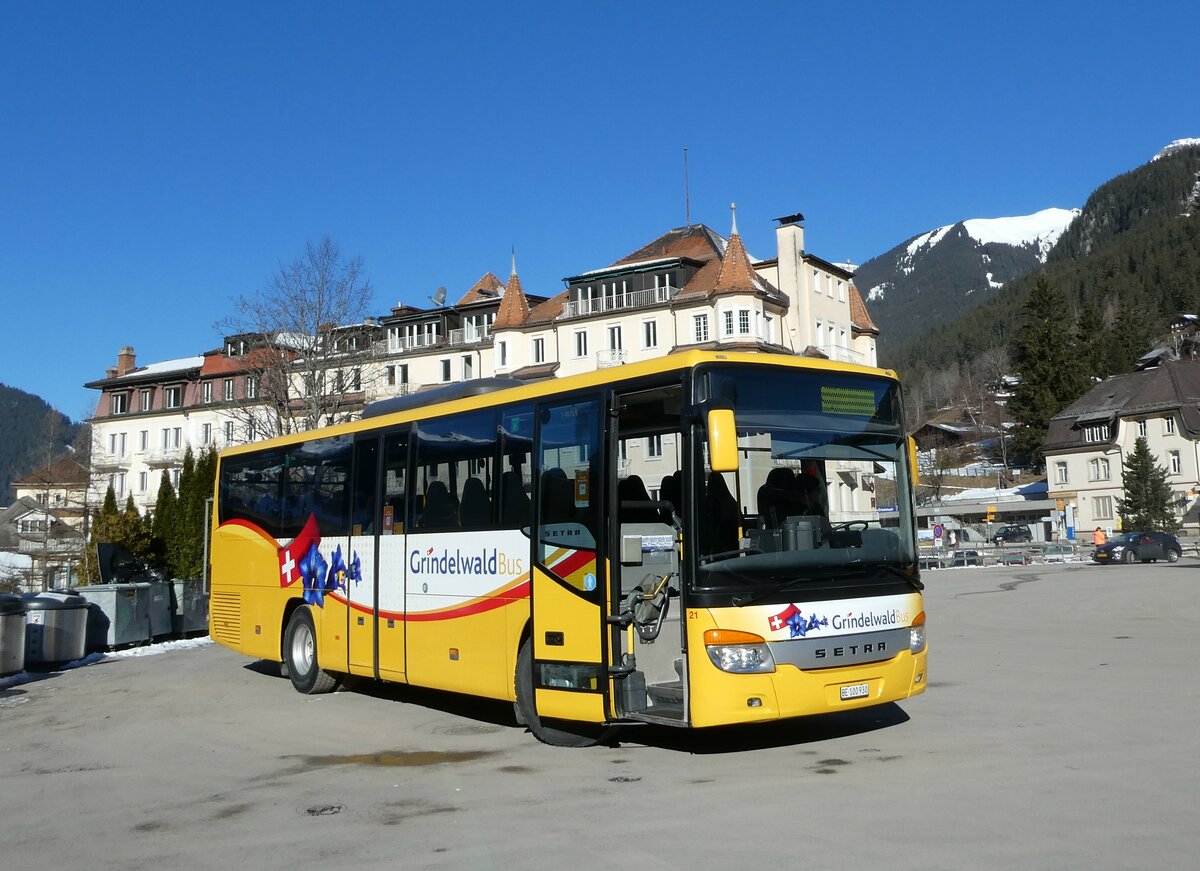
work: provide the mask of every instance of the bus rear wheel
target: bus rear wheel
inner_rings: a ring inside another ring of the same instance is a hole
[[[526,726],[539,741],[552,746],[580,748],[594,746],[606,740],[612,733],[613,729],[598,724],[578,723],[555,720],[543,720],[537,713],[534,701],[534,691],[532,661],[532,642],[527,638],[521,647],[517,658],[515,679],[516,701],[516,710],[519,722]]]
[[[321,669],[318,662],[314,623],[309,607],[303,605],[293,613],[288,623],[284,639],[283,660],[288,675],[295,689],[304,694],[316,694],[327,693],[335,689],[340,682],[336,676]]]

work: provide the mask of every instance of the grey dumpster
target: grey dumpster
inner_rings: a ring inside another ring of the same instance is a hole
[[[85,598],[89,604],[86,637],[86,649],[94,651],[103,650],[130,644],[143,644],[150,640],[149,597],[146,590],[133,583],[94,584],[74,589],[73,593]]]
[[[203,579],[189,579],[173,581],[174,631],[176,635],[183,636],[197,632],[208,632],[208,594],[203,591]]]
[[[171,601],[171,586],[159,574],[155,573],[149,581],[139,582],[138,586],[144,586],[148,604],[148,610],[150,622],[150,634],[152,638],[169,635],[173,632],[173,611]]]
[[[25,659],[26,665],[72,661],[83,657],[85,650],[88,607],[87,600],[80,596],[62,592],[46,592],[35,594],[25,594],[22,598],[27,609],[26,618],[26,644]]]
[[[24,603],[18,596],[5,593],[0,595],[0,676],[19,672],[24,669],[25,655],[25,620],[26,608]]]

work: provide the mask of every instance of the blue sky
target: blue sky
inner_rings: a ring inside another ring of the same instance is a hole
[[[801,210],[807,217],[807,248],[823,258],[861,262],[920,232],[962,219],[1026,214],[1049,206],[1078,207],[1098,184],[1146,161],[1169,140],[1200,135],[1200,77],[1193,56],[1200,15],[1193,3],[1150,3],[1136,9],[1115,2],[970,4],[954,3],[419,4],[383,3],[13,3],[0,7],[0,287],[11,338],[0,347],[0,381],[40,395],[76,420],[91,414],[97,394],[81,385],[104,374],[122,344],[136,347],[139,364],[196,354],[221,344],[213,326],[239,294],[256,292],[310,240],[329,234],[349,255],[361,255],[382,313],[399,301],[420,303],[440,285],[459,295],[486,270],[506,276],[512,245],[527,292],[554,294],[564,276],[607,264],[684,220],[682,147],[689,148],[692,218],[727,233],[730,201],[737,201],[739,229],[753,255],[773,256],[773,217]]]

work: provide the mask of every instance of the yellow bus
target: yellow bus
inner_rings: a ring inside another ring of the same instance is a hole
[[[348,674],[514,702],[517,720],[546,743],[581,747],[603,739],[615,725],[644,723],[697,728],[764,722],[892,702],[923,692],[926,682],[926,641],[912,504],[915,473],[895,374],[877,369],[804,357],[694,351],[571,377],[530,383],[485,378],[373,403],[359,421],[228,449],[220,455],[211,542],[211,637],[242,654],[282,662],[297,691],[330,691]]]

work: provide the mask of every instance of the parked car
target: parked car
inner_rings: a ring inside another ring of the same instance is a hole
[[[1182,548],[1177,538],[1169,533],[1154,531],[1143,531],[1118,534],[1109,539],[1106,543],[1095,548],[1092,555],[1094,560],[1098,563],[1122,562],[1126,563],[1155,561],[1162,559],[1172,563],[1178,560],[1182,554]]]
[[[1029,527],[1025,525],[1004,526],[993,535],[992,540],[995,544],[1032,542],[1033,538]]]
[[[952,567],[983,566],[983,561],[982,555],[977,550],[958,550],[953,553],[950,563],[951,568]]]

